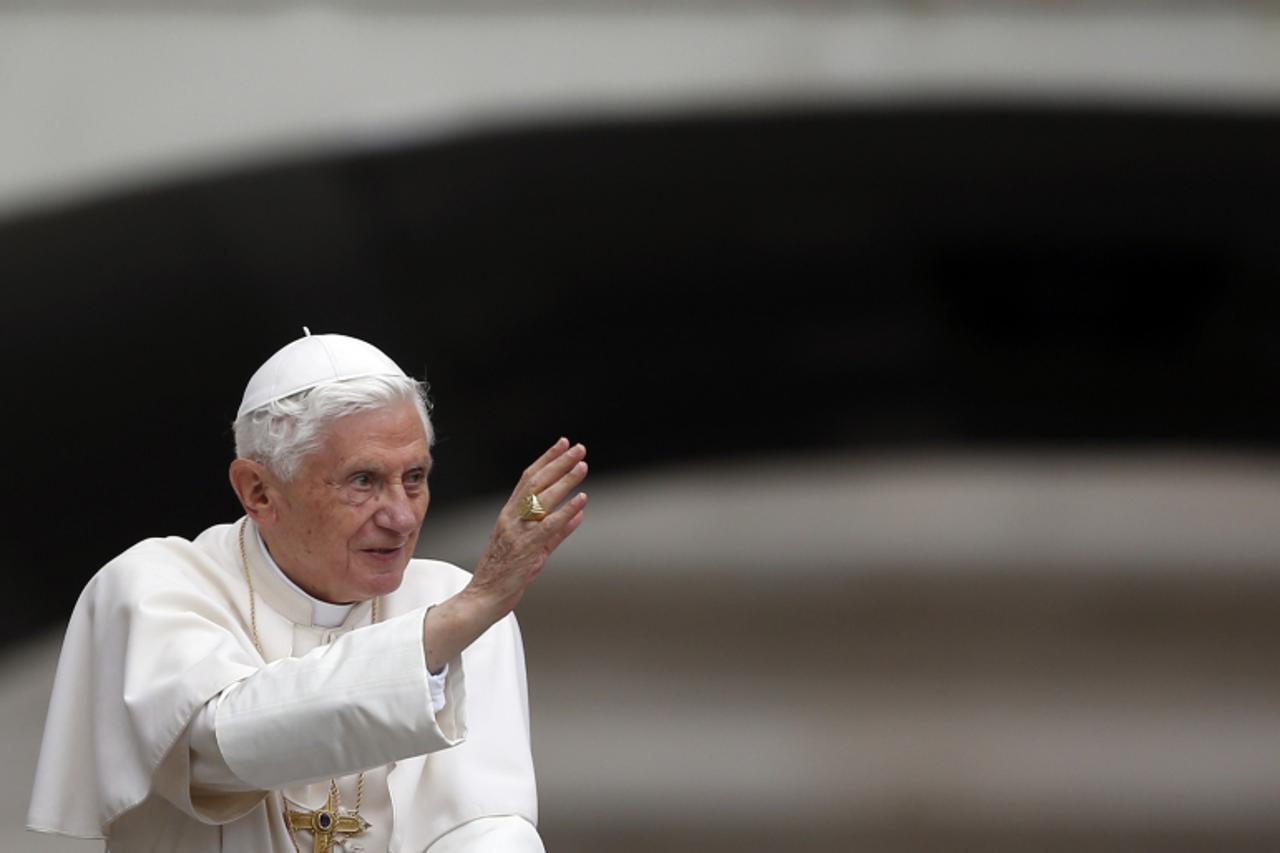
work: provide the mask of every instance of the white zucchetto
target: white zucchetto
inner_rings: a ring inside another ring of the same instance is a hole
[[[358,339],[338,334],[311,335],[304,326],[305,336],[286,345],[269,358],[250,378],[236,418],[263,405],[326,383],[370,376],[407,376],[395,362],[374,346]]]

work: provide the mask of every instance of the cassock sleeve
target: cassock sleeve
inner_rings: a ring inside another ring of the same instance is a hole
[[[232,685],[218,697],[214,720],[217,747],[233,775],[261,791],[348,774],[456,745],[465,738],[465,678],[461,658],[451,661],[444,710],[437,717],[432,708],[423,640],[424,607],[380,623],[352,632],[301,657],[276,660],[252,676]]]
[[[248,782],[234,774],[223,755],[216,734],[216,713],[225,693],[207,702],[190,725],[185,745],[189,753],[189,764],[186,775],[191,793],[193,808],[187,808],[184,802],[176,803],[186,811],[195,814],[204,812],[204,818],[218,823],[235,819],[250,810],[263,793]],[[428,675],[432,709],[438,724],[442,717],[442,712],[448,703],[448,692],[459,692],[456,675],[452,684],[449,677],[451,668],[447,664],[439,675]],[[240,794],[252,794],[252,797],[239,797]]]
[[[255,807],[267,789],[309,779],[283,776],[293,765],[282,758],[259,759],[267,742],[281,754],[310,755],[313,767],[332,767],[317,778],[337,776],[378,766],[397,757],[434,751],[459,743],[466,731],[460,713],[445,713],[453,696],[452,710],[460,711],[465,682],[460,658],[439,675],[421,680],[404,670],[426,671],[425,654],[412,655],[412,644],[422,647],[421,609],[376,626],[359,629],[304,656],[277,661],[206,702],[156,774],[156,791],[183,811],[206,823],[225,823],[241,817]],[[363,731],[332,737],[334,721],[319,718],[326,713],[344,715],[347,720],[363,722]],[[397,721],[389,732],[382,722],[392,716]],[[440,682],[438,702],[435,695],[435,682]],[[263,775],[261,761],[271,772]]]

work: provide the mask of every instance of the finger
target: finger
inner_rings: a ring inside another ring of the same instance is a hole
[[[539,499],[543,506],[550,510],[554,509],[580,485],[587,475],[589,469],[587,462],[583,460],[578,462],[556,481],[538,493]]]
[[[586,505],[586,492],[579,492],[569,501],[564,502],[564,506],[560,507],[538,523],[539,528],[544,535],[543,544],[547,543],[551,539],[556,538],[559,533]]]
[[[554,459],[533,475],[525,484],[525,490],[539,495],[550,486],[561,479],[581,461],[586,457],[586,447],[580,443],[571,447],[558,457]],[[559,501],[548,504],[545,500],[544,505],[550,507]]]
[[[585,509],[580,509],[565,525],[561,530],[557,532],[555,541],[551,548],[553,550],[580,526],[585,516]]]
[[[518,502],[526,495],[532,491],[528,485],[531,478],[571,447],[566,437],[561,437],[536,460],[523,470],[503,510],[505,512],[513,507],[518,515]]]
[[[514,488],[508,503],[508,507],[516,505],[518,510],[518,501],[531,492],[536,493],[536,487],[530,485],[531,481],[549,466],[569,452],[573,452],[573,447],[571,447],[567,438],[561,437],[533,463],[525,469]]]
[[[526,481],[553,460],[561,455],[571,446],[566,437],[561,437],[534,462],[524,470],[520,479]]]
[[[544,545],[544,554],[549,558],[552,554],[581,524],[585,515],[584,511],[579,510],[566,524],[552,535]]]

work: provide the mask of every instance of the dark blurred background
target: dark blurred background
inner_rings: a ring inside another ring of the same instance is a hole
[[[3,628],[11,638],[64,616],[83,582],[105,560],[147,534],[195,535],[208,521],[237,514],[225,477],[234,414],[245,380],[270,353],[309,328],[369,338],[430,384],[439,409],[434,496],[440,505],[501,490],[545,442],[564,432],[590,442],[596,467],[609,471],[771,450],[1144,443],[1273,448],[1280,437],[1279,348],[1274,330],[1280,257],[1272,215],[1280,194],[1280,119],[1262,110],[1110,108],[1025,102],[737,112],[711,118],[531,123],[367,154],[309,158],[198,178],[6,222],[0,228],[0,275],[10,293],[2,339],[11,392],[12,482],[23,486],[4,551],[22,555],[33,541],[58,543],[57,568],[14,576],[27,607]]]
[[[25,761],[43,714],[50,651],[82,585],[107,559],[147,535],[192,535],[239,514],[225,479],[232,420],[248,375],[303,328],[365,337],[430,384],[437,408],[432,541],[464,561],[517,472],[558,434],[587,442],[601,490],[598,531],[525,611],[545,835],[552,850],[1276,849],[1280,842],[1275,664],[1280,584],[1269,533],[1280,514],[1277,310],[1280,99],[1273,4],[1067,5],[1028,10],[997,3],[882,8],[873,4],[542,4],[537,7],[271,4],[250,8],[0,4],[0,272],[10,476],[2,543],[14,606],[2,629],[8,676],[35,731],[9,734],[12,761]],[[614,726],[671,738],[659,719],[693,736],[663,770],[599,734]],[[777,716],[767,725],[697,685],[737,690],[771,673]],[[748,756],[767,743],[794,774]],[[735,506],[758,522],[746,531],[725,520]],[[626,537],[653,510],[647,540]],[[1194,719],[1167,716],[1193,696]],[[963,756],[1004,760],[965,771]],[[1171,765],[1152,759],[1190,744]]]

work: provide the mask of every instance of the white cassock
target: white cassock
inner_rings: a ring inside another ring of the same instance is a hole
[[[448,563],[412,559],[399,590],[379,599],[379,622],[374,625],[370,601],[355,605],[337,628],[316,627],[312,600],[273,567],[250,521],[243,520],[263,659],[252,642],[250,593],[238,549],[239,524],[214,526],[192,541],[173,537],[143,541],[108,564],[88,583],[69,622],[50,705],[28,820],[30,829],[105,840],[112,853],[243,851],[274,853],[313,849],[311,833],[286,829],[283,808],[322,808],[334,778],[347,811],[356,805],[358,773],[364,771],[362,817],[372,825],[364,834],[335,838],[334,850],[541,853],[529,732],[526,679],[520,633],[513,615],[495,624],[448,666],[442,712],[433,708],[422,638],[426,609],[460,591],[470,576]]]

